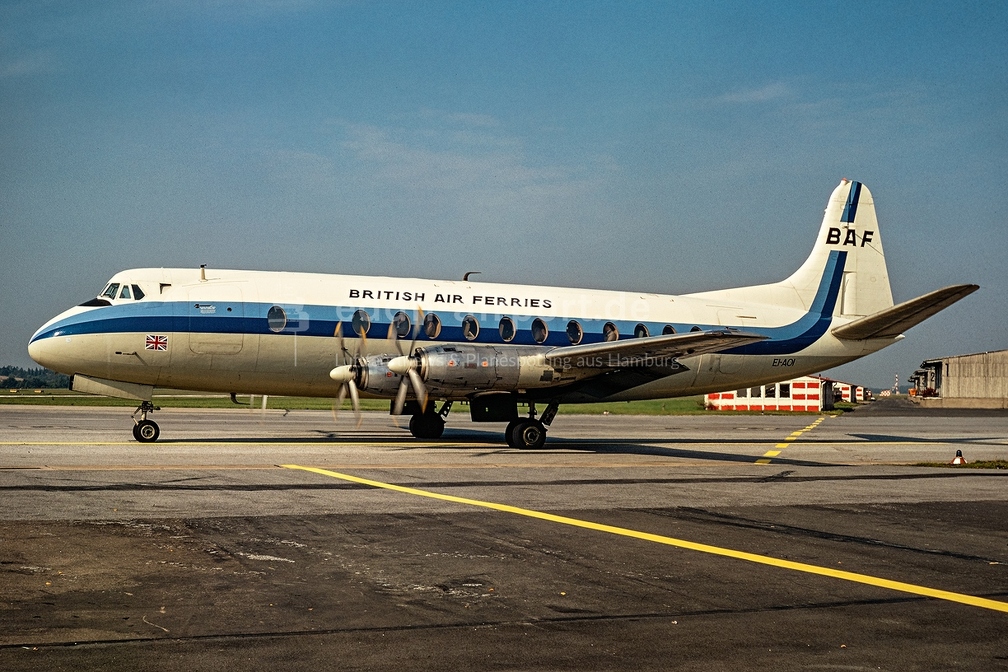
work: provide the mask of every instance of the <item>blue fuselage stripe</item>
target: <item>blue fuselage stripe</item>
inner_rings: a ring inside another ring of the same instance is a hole
[[[815,343],[829,329],[843,277],[847,251],[831,251],[815,297],[809,311],[799,321],[783,327],[762,329],[756,328],[746,330],[768,336],[769,340],[743,346],[726,351],[721,354],[744,355],[771,355],[794,354]]]

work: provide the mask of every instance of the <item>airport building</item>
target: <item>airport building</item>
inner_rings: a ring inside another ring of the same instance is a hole
[[[833,410],[835,402],[842,401],[854,403],[861,403],[872,400],[872,392],[863,387],[821,376],[804,376],[771,384],[705,395],[705,407],[711,410],[738,411],[772,411],[817,412]]]
[[[923,361],[921,367],[910,377],[911,395],[927,406],[953,408],[1008,408],[1008,350],[946,357]]]
[[[805,376],[794,379],[760,386],[704,395],[705,407],[711,410],[736,411],[788,411],[813,412],[832,409],[834,400],[832,382],[815,376]]]

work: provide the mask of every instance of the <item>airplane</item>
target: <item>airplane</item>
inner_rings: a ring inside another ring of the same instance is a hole
[[[29,355],[40,365],[72,376],[71,390],[138,400],[132,435],[139,442],[156,442],[161,429],[150,417],[154,387],[237,394],[288,395],[334,398],[340,406],[348,395],[357,414],[361,396],[388,399],[391,415],[408,415],[411,435],[428,441],[440,438],[453,403],[467,401],[472,421],[506,423],[505,440],[511,448],[540,449],[560,404],[668,398],[760,385],[828,369],[873,353],[904,338],[903,332],[980,288],[974,284],[952,285],[894,306],[872,194],[862,183],[845,179],[832,192],[811,254],[798,270],[781,282],[681,295],[428,279],[236,270],[145,268],[117,272],[97,296],[52,318],[29,339]]]

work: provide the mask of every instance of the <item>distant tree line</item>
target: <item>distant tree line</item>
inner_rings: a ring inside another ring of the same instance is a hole
[[[41,388],[58,389],[65,389],[69,387],[70,377],[66,375],[57,373],[42,367],[27,369],[14,366],[0,366],[0,389],[37,389]]]

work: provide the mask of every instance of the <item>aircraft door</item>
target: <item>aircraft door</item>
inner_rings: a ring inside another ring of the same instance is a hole
[[[189,349],[196,354],[223,355],[235,355],[242,351],[244,340],[243,327],[244,307],[241,287],[237,285],[214,285],[210,293],[208,286],[190,289],[188,297],[189,329]],[[209,299],[209,294],[215,298]]]

